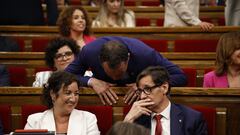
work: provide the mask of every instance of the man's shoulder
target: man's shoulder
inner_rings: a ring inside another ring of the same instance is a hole
[[[202,113],[198,111],[193,109],[190,107],[184,105],[178,104],[172,104],[172,108],[174,108],[173,111],[176,111],[177,110],[184,114],[184,115],[188,117],[189,116],[190,117],[194,116],[199,117],[201,114]]]

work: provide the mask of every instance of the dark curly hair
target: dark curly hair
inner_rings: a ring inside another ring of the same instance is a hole
[[[150,66],[148,67],[141,72],[137,77],[136,82],[138,88],[139,84],[139,83],[141,79],[147,76],[151,76],[152,80],[153,81],[155,85],[161,85],[166,82],[169,84],[170,82],[170,76],[166,68],[159,66]],[[167,94],[169,94],[170,90],[170,84],[168,90]]]
[[[47,83],[43,85],[42,101],[49,109],[53,107],[53,102],[51,97],[50,92],[52,92],[57,95],[55,96],[58,97],[58,94],[62,87],[64,89],[68,86],[74,82],[76,82],[78,86],[79,89],[80,87],[80,83],[76,76],[70,73],[63,71],[55,71],[57,72],[53,72],[49,79]]]
[[[87,11],[82,7],[66,7],[60,14],[57,21],[57,26],[58,24],[60,34],[65,37],[69,37],[70,35],[70,31],[72,23],[72,19],[74,11],[76,10],[80,10],[84,14],[86,22],[86,27],[84,31],[83,32],[84,35],[89,35],[90,33],[90,20],[89,20]]]
[[[70,48],[74,55],[77,55],[80,49],[79,48],[79,47],[74,40],[67,38],[62,37],[58,37],[56,38],[55,38],[49,42],[47,48],[46,46],[45,55],[45,61],[47,65],[51,68],[54,68],[54,59],[56,54],[60,48],[67,45]]]
[[[114,41],[109,41],[104,44],[100,51],[100,61],[101,63],[106,62],[108,62],[108,66],[112,69],[116,69],[121,62],[129,60],[128,59],[128,55],[129,57],[128,52],[129,54],[128,49],[125,45],[118,41],[116,41],[112,40]]]

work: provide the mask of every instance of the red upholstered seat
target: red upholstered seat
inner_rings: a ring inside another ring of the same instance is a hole
[[[161,52],[167,52],[168,50],[167,40],[163,40],[149,39],[140,39],[140,40],[149,46],[155,49],[156,51]]]
[[[10,82],[11,86],[27,86],[27,73],[25,67],[18,67],[10,66],[12,67],[8,67],[9,74],[10,78]]]
[[[187,77],[188,83],[186,87],[196,87],[196,82],[197,72],[195,68],[184,68],[181,70],[183,70]]]
[[[98,121],[98,125],[99,129],[100,130],[102,135],[105,135],[108,130],[109,130],[112,125],[112,117],[113,111],[111,106],[77,106],[77,109],[88,111],[96,115]],[[23,129],[27,121],[28,116],[31,114],[39,112],[42,112],[47,109],[47,107],[42,105],[23,105],[22,108],[22,127]]]
[[[214,39],[212,40],[175,40],[175,44],[174,49],[175,52],[214,52],[216,51],[216,47],[218,42],[218,40],[214,40]]]
[[[47,47],[48,43],[50,40],[51,39],[33,39],[32,42],[32,52],[45,52],[45,48]]]
[[[216,133],[216,108],[203,106],[189,106],[195,110],[200,111],[198,112],[202,112],[204,118],[207,123],[208,129],[208,135],[215,135]]]
[[[9,105],[2,105],[4,104],[0,105],[0,118],[3,126],[3,130],[4,134],[9,134],[11,131],[11,106]]]
[[[81,0],[69,0],[70,5],[81,5]]]
[[[150,26],[150,19],[146,18],[136,18],[136,26]]]
[[[78,106],[77,108],[81,110],[85,110],[90,112],[96,115],[98,123],[98,127],[101,132],[101,135],[105,135],[110,128],[111,128],[112,124],[113,116],[112,117],[113,111],[111,106]]]
[[[160,5],[160,1],[158,0],[142,0],[142,4],[140,5],[145,6],[159,6]]]
[[[156,21],[157,25],[158,26],[163,26],[164,22],[164,18],[157,19],[157,23]]]
[[[15,38],[15,41],[18,43],[20,51],[23,52],[25,51],[25,44],[24,39],[19,38]]]
[[[124,3],[125,6],[136,6],[136,4],[135,0],[125,0]]]

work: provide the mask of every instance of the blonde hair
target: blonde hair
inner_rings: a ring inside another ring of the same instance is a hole
[[[215,72],[217,76],[220,76],[224,74],[228,69],[228,64],[229,66],[232,62],[232,61],[231,57],[235,50],[240,49],[240,31],[234,31],[236,32],[231,32],[223,34],[220,38],[218,42],[218,45],[216,51],[216,68]]]
[[[99,22],[100,22],[100,26],[98,27],[105,27],[109,25],[107,23],[109,11],[107,7],[107,0],[102,0],[100,5],[100,9],[98,14],[95,20]],[[117,20],[116,24],[119,26],[126,26],[125,15],[127,13],[129,13],[127,9],[124,8],[124,0],[121,0],[119,12],[115,15],[117,15]]]

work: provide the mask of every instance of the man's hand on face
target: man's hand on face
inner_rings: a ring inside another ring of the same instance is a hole
[[[108,83],[104,81],[94,78],[90,78],[92,79],[89,85],[94,89],[99,96],[101,100],[101,101],[104,105],[109,104],[107,105],[112,105],[112,104],[117,102],[118,98],[118,97],[114,91],[109,87],[114,86],[114,84]]]
[[[142,115],[144,114],[147,115],[151,115],[152,111],[147,108],[147,107],[152,105],[155,103],[153,102],[149,99],[144,99],[142,100],[141,100],[134,102],[130,110],[124,119],[124,122],[133,122]]]
[[[127,93],[126,94],[123,99],[125,103],[129,104],[129,105],[133,103],[135,101],[139,99],[140,98],[136,95],[135,91],[137,90],[136,83],[131,83],[133,84],[129,84],[125,85],[130,88],[129,89]]]

